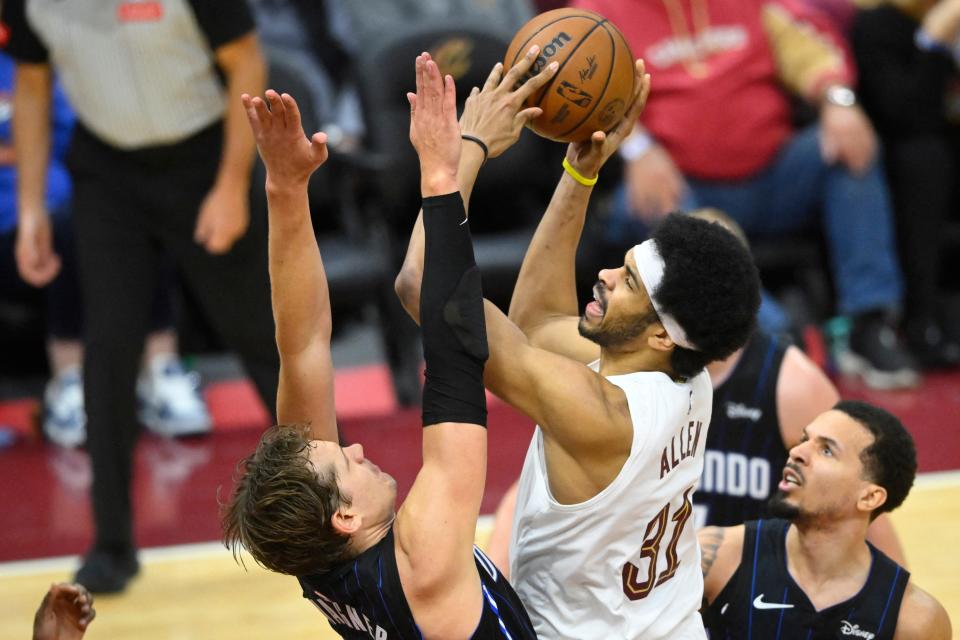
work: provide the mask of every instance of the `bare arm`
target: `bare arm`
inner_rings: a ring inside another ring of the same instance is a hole
[[[509,316],[530,339],[533,345],[566,355],[580,362],[589,362],[600,356],[597,346],[581,337],[577,331],[578,303],[575,280],[575,261],[592,187],[581,184],[568,173],[564,172],[526,253],[510,305]],[[566,159],[582,177],[593,178],[630,132],[642,110],[649,92],[650,80],[641,61],[637,61],[634,101],[618,127],[607,134],[595,132],[589,141],[569,145]]]
[[[701,567],[704,579],[704,588],[703,599],[705,605],[712,604],[733,576],[740,564],[745,529],[743,525],[732,527],[705,527],[698,531],[698,540],[701,547]]]
[[[778,418],[783,444],[788,449],[801,442],[803,429],[822,413],[831,409],[840,399],[837,389],[823,371],[799,349],[794,346],[789,346],[785,353],[777,381],[776,394]]]
[[[253,141],[245,124],[242,104],[236,98],[243,94],[259,95],[264,89],[265,67],[255,34],[251,33],[221,46],[215,52],[217,61],[226,78],[227,107],[224,126],[224,139],[219,168],[213,185],[200,207],[193,238],[210,253],[219,254],[227,252],[239,238],[244,235],[249,225],[249,189],[250,173],[253,156]]]
[[[498,157],[517,141],[526,122],[540,115],[540,108],[521,108],[526,97],[544,85],[556,73],[557,65],[550,65],[518,88],[517,84],[535,60],[538,48],[534,47],[505,75],[499,63],[492,69],[482,90],[474,89],[466,101],[460,123],[462,133],[477,137],[487,145],[490,159]],[[419,301],[423,264],[423,228],[421,211],[414,225],[403,264],[395,282],[395,290],[406,312],[419,323]],[[471,141],[463,141],[457,175],[457,181],[465,208],[469,212],[469,200],[484,160],[483,151],[479,145]]]
[[[224,127],[224,144],[216,180],[217,184],[241,191],[245,194],[248,190],[254,151],[254,141],[246,121],[243,104],[235,98],[243,94],[260,95],[265,89],[266,68],[255,33],[251,33],[219,47],[215,53],[218,64],[226,76],[228,101]]]
[[[410,139],[420,159],[421,191],[430,231],[421,238],[421,253],[429,242],[424,301],[424,347],[429,375],[425,389],[424,414],[425,422],[423,436],[423,465],[396,519],[395,549],[400,580],[417,625],[427,637],[466,637],[473,630],[483,605],[480,582],[473,560],[472,542],[484,488],[486,471],[486,430],[483,426],[451,418],[476,414],[478,422],[485,401],[480,377],[483,365],[481,356],[456,345],[442,316],[451,288],[474,266],[468,232],[460,223],[465,212],[457,195],[457,169],[461,152],[454,83],[450,76],[441,79],[437,64],[425,53],[416,58],[416,94],[407,94],[411,105]],[[450,370],[459,371],[462,396],[449,399],[454,411],[428,404],[428,394],[435,386],[452,384],[457,377]],[[471,299],[461,301],[461,310],[479,314],[483,298],[478,286],[464,294]]]
[[[894,640],[949,640],[953,638],[951,622],[945,609],[935,598],[915,585],[911,581],[908,585],[902,601],[894,636]]]
[[[307,183],[312,172],[327,160],[326,135],[318,132],[309,140],[304,136],[296,103],[289,95],[268,91],[265,100],[244,94],[242,103],[267,170],[266,188],[268,203],[269,237],[269,265],[277,344],[281,361],[277,406],[278,421],[282,423],[310,423],[313,438],[337,442],[338,438],[335,414],[333,369],[330,348],[332,321],[326,277],[311,222],[307,193]]]
[[[54,278],[60,269],[60,260],[54,251],[52,231],[45,200],[46,176],[51,144],[50,120],[52,93],[50,65],[42,63],[38,64],[17,63],[13,101],[14,111],[13,125],[14,153],[17,166],[18,224],[15,253],[19,273],[24,280],[34,286],[44,286]]]
[[[17,183],[21,217],[46,215],[45,199],[46,173],[49,161],[51,139],[50,122],[50,113],[52,97],[51,70],[49,64],[35,64],[17,63],[13,104],[15,116],[13,120],[14,147],[17,160]]]

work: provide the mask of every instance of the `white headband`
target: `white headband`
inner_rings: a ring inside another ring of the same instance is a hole
[[[692,342],[688,340],[686,333],[674,317],[662,309],[655,294],[662,280],[665,266],[662,258],[659,253],[655,243],[651,238],[635,246],[632,251],[639,275],[646,289],[652,304],[667,334],[676,345],[687,349],[696,350]]]

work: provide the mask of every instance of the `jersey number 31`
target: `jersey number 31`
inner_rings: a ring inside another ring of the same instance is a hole
[[[670,519],[675,523],[673,534],[666,548],[667,566],[657,577],[656,571],[661,542],[666,530],[670,504],[666,504],[654,518],[647,524],[639,558],[649,558],[649,563],[643,581],[640,581],[641,575],[640,569],[631,562],[624,563],[622,574],[623,591],[630,600],[635,601],[647,597],[654,587],[663,583],[675,576],[679,563],[676,548],[685,525],[692,513],[692,507],[689,496],[694,487],[689,487],[683,495],[683,503]]]

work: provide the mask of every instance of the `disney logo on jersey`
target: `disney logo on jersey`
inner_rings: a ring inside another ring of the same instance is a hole
[[[842,635],[863,638],[866,640],[873,640],[875,637],[875,633],[860,629],[859,625],[851,623],[842,619],[840,631]]]
[[[757,422],[761,419],[763,412],[761,408],[754,407],[750,407],[741,403],[731,402],[726,402],[726,412],[728,419],[747,419],[753,422]]]

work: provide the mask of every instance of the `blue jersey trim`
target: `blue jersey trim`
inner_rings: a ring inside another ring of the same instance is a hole
[[[770,339],[768,346],[760,372],[757,385],[754,392],[753,402],[756,404],[760,399],[761,393],[766,386],[767,377],[770,369],[777,346],[776,340]]]
[[[898,564],[896,567],[896,571],[888,596],[886,603],[877,628],[877,635],[882,631],[885,619],[888,612],[891,601],[897,586],[898,580],[901,572],[901,568]]]
[[[748,640],[752,640],[752,630],[753,608],[752,603],[755,597],[755,589],[757,573],[758,554],[762,524],[763,520],[758,520],[757,525],[755,543],[752,574],[750,602],[748,604],[749,611],[748,622]]]
[[[782,608],[780,612],[777,629],[777,640],[781,640],[782,627],[784,616],[785,616],[786,608]],[[784,588],[782,597],[780,602],[786,602],[788,594],[789,587],[788,586]]]

